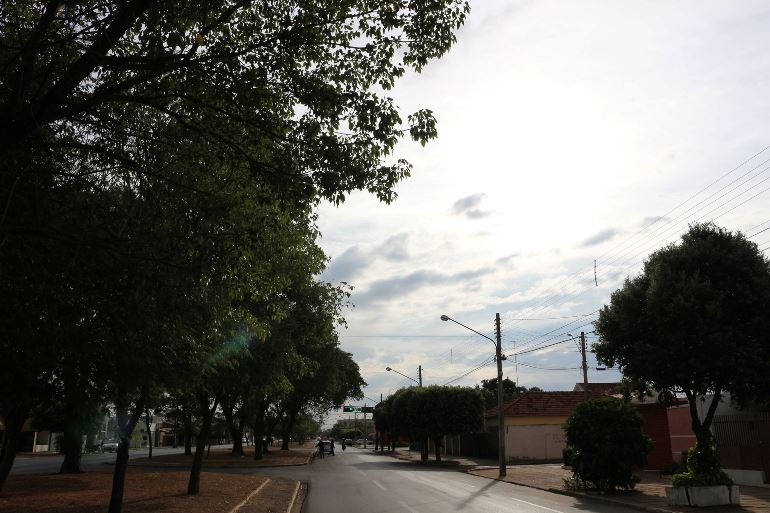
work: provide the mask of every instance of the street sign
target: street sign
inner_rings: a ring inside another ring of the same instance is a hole
[[[364,413],[373,413],[374,409],[374,407],[372,406],[365,406],[360,410]]]
[[[343,407],[343,412],[361,413],[362,411],[362,407],[360,406],[346,405],[344,406]]]

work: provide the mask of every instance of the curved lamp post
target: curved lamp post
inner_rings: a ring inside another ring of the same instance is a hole
[[[398,371],[390,367],[386,367],[386,371],[393,372],[394,372],[400,375],[417,383],[419,387],[422,387],[422,383],[421,366],[419,366],[418,376],[419,380],[417,380]]]
[[[451,321],[491,341],[495,346],[497,366],[497,407],[499,459],[499,476],[502,477],[506,475],[506,470],[505,431],[503,409],[503,384],[502,361],[505,357],[501,353],[500,318],[499,314],[496,314],[496,341],[489,337],[445,315],[440,316],[442,321]]]

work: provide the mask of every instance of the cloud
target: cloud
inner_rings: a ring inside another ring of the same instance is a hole
[[[668,222],[670,219],[664,216],[650,216],[648,217],[644,217],[640,225],[644,229],[645,229],[661,221]]]
[[[489,216],[492,212],[483,210],[479,208],[482,201],[486,195],[483,193],[477,193],[475,194],[458,199],[452,206],[451,210],[454,215],[464,215],[470,219],[480,219]]]
[[[374,251],[379,255],[391,261],[403,261],[408,260],[410,256],[407,249],[407,243],[409,237],[407,233],[401,233],[390,237]]]
[[[458,285],[464,282],[468,282],[495,271],[489,267],[472,270],[450,274],[424,269],[412,272],[408,274],[384,279],[373,282],[364,293],[354,295],[353,300],[357,305],[367,304],[385,301],[401,296],[405,296],[422,288],[450,284]]]
[[[357,245],[353,245],[337,256],[333,257],[322,278],[331,283],[342,281],[349,282],[360,275],[377,260],[382,259],[394,262],[402,262],[408,260],[410,256],[407,247],[409,237],[408,233],[400,233],[388,238],[382,243],[377,246],[368,248]]]
[[[583,247],[588,247],[597,245],[612,239],[620,233],[617,229],[613,228],[608,228],[595,234],[584,241],[580,246]]]
[[[521,253],[516,253],[510,254],[499,258],[495,261],[496,265],[507,265],[513,260],[519,257]]]
[[[323,274],[323,279],[331,283],[336,283],[342,281],[348,282],[361,273],[371,263],[371,257],[368,252],[362,250],[357,244],[350,247],[338,256],[331,259],[331,262]]]

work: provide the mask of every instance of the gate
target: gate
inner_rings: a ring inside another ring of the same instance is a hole
[[[766,483],[770,478],[770,412],[753,412],[725,415],[715,417],[713,427],[715,439],[719,449],[722,468],[764,471]]]

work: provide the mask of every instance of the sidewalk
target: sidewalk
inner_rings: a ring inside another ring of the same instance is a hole
[[[596,492],[573,492],[565,489],[563,480],[571,475],[570,471],[565,469],[559,464],[507,465],[507,474],[503,481],[556,493],[580,497],[589,497],[596,500],[617,504],[655,513],[675,513],[696,512],[699,508],[668,506],[664,488],[670,485],[670,476],[660,476],[656,471],[644,471],[639,474],[641,481],[633,491],[624,491],[611,494],[600,494]],[[770,513],[770,487],[757,487],[740,485],[741,506],[710,507],[705,509],[708,513]],[[498,479],[498,466],[496,460],[465,457],[443,456],[441,463],[436,462],[432,453],[428,464],[465,470],[470,474],[491,479]],[[420,452],[397,449],[395,453],[382,453],[399,459],[418,463],[420,459]]]
[[[575,492],[565,490],[563,480],[571,475],[570,471],[563,469],[559,464],[548,464],[544,465],[526,465],[508,466],[504,481],[562,494],[588,498],[622,505],[646,511],[658,513],[669,512],[695,512],[699,508],[668,506],[665,494],[665,487],[670,485],[670,476],[661,477],[657,472],[646,471],[639,474],[641,481],[633,491],[622,491],[612,494],[600,494],[596,492]],[[707,507],[708,513],[746,512],[753,513],[770,513],[770,488],[746,486],[740,485],[741,506]],[[498,468],[479,467],[468,471],[472,474],[491,479],[498,479]]]

